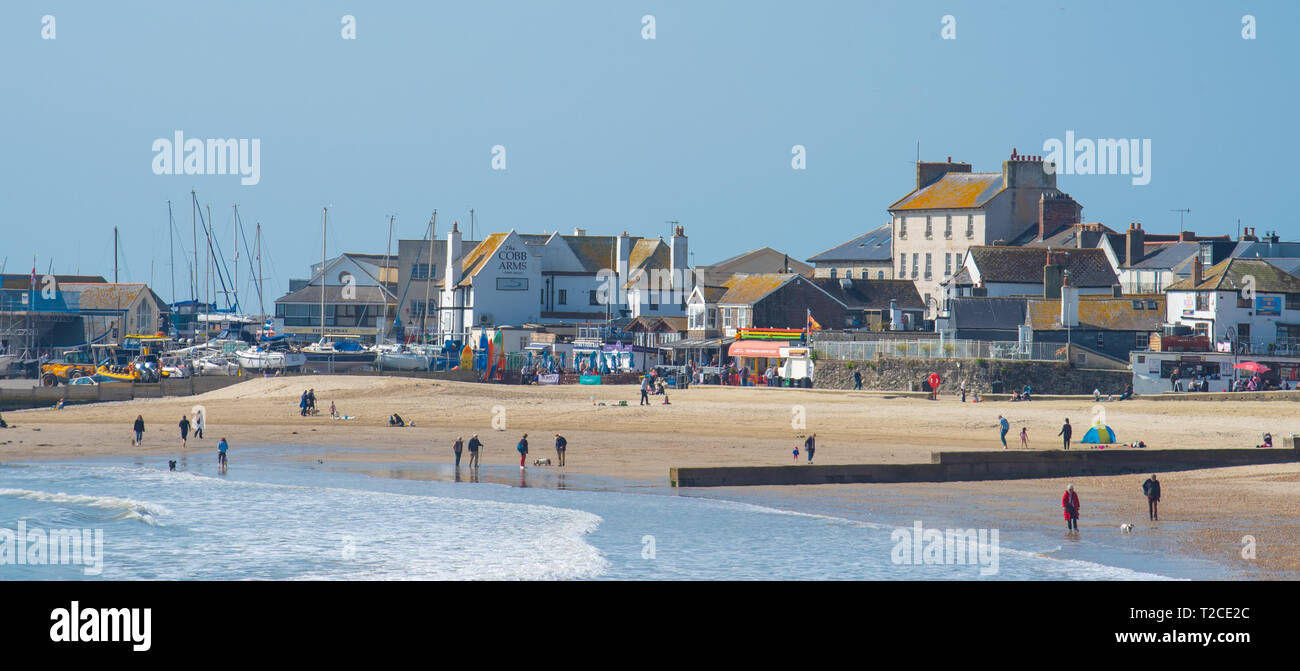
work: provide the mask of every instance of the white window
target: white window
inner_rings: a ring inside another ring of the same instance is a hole
[[[952,274],[952,268],[951,264],[952,260],[952,254],[948,253],[945,253],[945,269],[944,273],[945,277],[950,277]]]
[[[967,215],[966,237],[969,239],[974,239],[974,215]]]
[[[912,258],[912,266],[911,270],[913,279],[919,277],[919,261],[920,253],[913,253]]]
[[[906,217],[899,216],[897,220],[899,233],[900,238],[906,239],[907,235],[906,221]]]
[[[925,253],[925,278],[929,280],[932,276],[932,270],[931,272],[932,264],[932,253]]]
[[[733,310],[730,308],[722,308],[723,328],[732,328]]]
[[[945,239],[951,239],[952,235],[952,215],[946,215],[945,228],[945,233],[944,235]]]
[[[900,278],[907,278],[906,258],[906,254],[900,254],[900,264],[898,274]]]
[[[1149,334],[1145,333],[1138,333],[1136,335],[1135,348],[1143,350],[1148,349],[1149,345]],[[1139,357],[1139,363],[1142,363],[1143,357]]]
[[[928,215],[925,220],[925,236],[928,240],[932,238],[932,218]]]

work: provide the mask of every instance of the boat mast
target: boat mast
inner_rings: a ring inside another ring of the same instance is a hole
[[[257,222],[255,248],[258,271],[257,283],[259,302],[259,316],[265,316],[264,303],[262,293],[263,285],[263,281],[261,259],[261,229],[260,222]]]
[[[196,212],[197,202],[194,190],[191,191],[192,207],[192,232],[193,254],[193,265],[191,268],[191,277],[192,299],[196,305],[193,306],[197,313],[197,302],[199,298],[197,267],[197,241]]]
[[[214,272],[215,268],[212,244],[212,225],[207,223],[212,221],[209,203],[207,207],[207,217],[205,224],[205,232],[207,240],[208,252],[206,260],[208,283],[208,288],[209,304],[215,308],[215,283]]]
[[[171,275],[171,298],[173,303],[176,303],[175,284],[174,261],[174,220],[171,201],[168,199],[169,221],[169,267]]]
[[[325,297],[326,279],[325,275],[326,269],[326,246],[327,224],[327,207],[323,209],[322,234],[322,263],[320,279],[320,338],[323,343],[325,336]]]
[[[118,284],[118,227],[114,226],[114,231],[114,284]]]
[[[240,313],[238,301],[238,271],[239,249],[239,224],[238,219],[237,204],[233,204],[232,243],[234,248],[233,267],[233,272],[231,286],[231,290],[233,294],[233,299],[232,312]]]
[[[382,315],[377,334],[378,339],[377,344],[383,345],[386,340],[387,296],[386,283],[388,274],[389,260],[391,253],[391,245],[394,219],[396,215],[390,215],[388,238],[384,264],[380,279],[381,293],[381,299],[383,300]]]
[[[426,285],[424,304],[421,311],[421,344],[428,344],[426,320],[429,308],[429,298],[430,288],[433,282],[432,271],[434,267],[434,240],[436,236],[436,208],[432,214],[429,226],[429,237],[430,241],[429,250],[429,272],[427,272],[425,281]]]

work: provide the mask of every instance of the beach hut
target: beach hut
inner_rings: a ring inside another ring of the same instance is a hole
[[[1115,432],[1108,426],[1099,423],[1093,425],[1086,433],[1081,442],[1087,444],[1112,444],[1118,442]]]

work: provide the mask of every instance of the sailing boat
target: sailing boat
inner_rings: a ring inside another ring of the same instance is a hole
[[[327,207],[323,211],[322,234],[322,260],[320,277],[320,339],[315,343],[302,347],[300,352],[311,369],[332,372],[357,368],[372,364],[375,358],[375,352],[341,336],[327,337],[325,333],[326,277],[326,261]]]

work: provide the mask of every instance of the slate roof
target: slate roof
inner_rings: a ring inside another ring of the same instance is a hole
[[[144,293],[152,294],[158,304],[166,308],[166,304],[159,298],[143,283],[86,283],[66,282],[58,284],[59,291],[79,293],[78,305],[80,309],[93,310],[126,310]],[[38,274],[38,289],[40,278]]]
[[[891,299],[896,300],[900,309],[924,309],[925,305],[915,283],[909,280],[857,279],[849,279],[813,278],[813,284],[825,291],[850,309],[889,309]]]
[[[1263,259],[1246,259],[1232,258],[1224,261],[1203,271],[1203,281],[1199,284],[1193,284],[1191,276],[1167,286],[1165,291],[1237,291],[1246,285],[1245,277],[1249,275],[1255,278],[1255,291],[1266,293],[1300,293],[1300,279]]]
[[[1026,298],[957,297],[949,300],[949,320],[953,327],[959,329],[991,329],[1014,330],[1025,323]]]
[[[383,303],[387,300],[391,304],[396,302],[396,298],[379,286],[352,286],[356,297],[345,300],[342,295],[343,285],[330,285],[325,288],[325,302],[330,303],[343,303],[347,302],[366,303]],[[277,299],[275,303],[314,304],[319,304],[321,300],[320,285],[310,285]]]
[[[817,263],[841,261],[887,261],[892,262],[891,242],[892,228],[890,224],[886,224],[869,231],[848,241],[811,257],[806,260],[811,263]]]
[[[968,251],[986,285],[992,283],[1042,284],[1048,249],[1033,247],[973,246]],[[1119,282],[1103,250],[1095,248],[1052,249],[1066,255],[1066,267],[1071,285],[1085,288],[1113,286]]]

